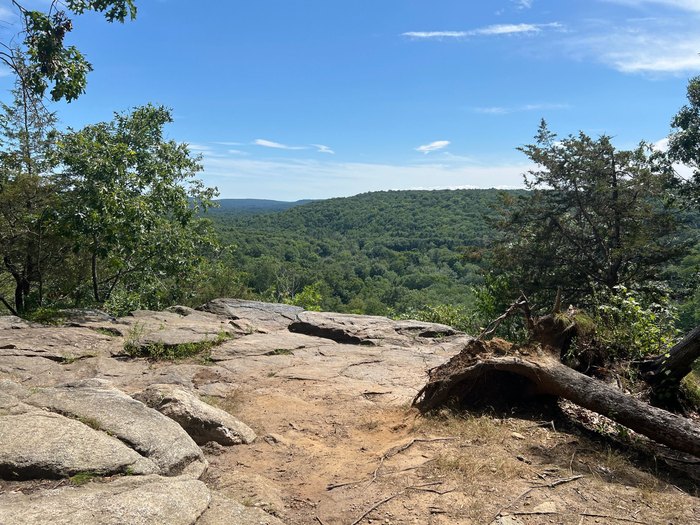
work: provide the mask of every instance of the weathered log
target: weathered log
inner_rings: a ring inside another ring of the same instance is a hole
[[[683,378],[691,372],[693,364],[700,356],[700,325],[690,332],[678,343],[665,353],[650,360],[636,363],[643,374],[645,381],[654,387],[659,387],[669,389],[677,388]]]
[[[598,380],[582,374],[564,365],[552,355],[533,348],[518,352],[510,350],[505,342],[485,342],[474,340],[459,354],[447,363],[431,371],[429,381],[416,397],[413,404],[423,411],[433,409],[455,398],[463,402],[484,392],[474,386],[482,384],[485,377],[490,381],[512,381],[514,376],[524,379],[523,392],[529,388],[537,394],[556,396],[567,399],[578,405],[606,416],[612,420],[671,448],[700,457],[700,427],[690,420],[650,405]]]

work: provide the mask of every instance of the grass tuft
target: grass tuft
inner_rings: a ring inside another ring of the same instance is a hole
[[[140,344],[137,338],[128,337],[124,345],[124,349],[127,354],[132,357],[142,357],[157,360],[167,360],[171,361],[184,359],[203,354],[205,362],[210,362],[210,357],[207,353],[213,348],[224,343],[232,337],[226,332],[221,332],[213,339],[207,339],[203,341],[171,345],[167,345],[163,343]]]

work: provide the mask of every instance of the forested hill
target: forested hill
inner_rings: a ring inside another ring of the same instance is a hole
[[[323,309],[382,314],[390,309],[401,311],[429,304],[451,303],[464,304],[469,302],[470,287],[481,280],[481,269],[464,254],[487,244],[494,234],[488,218],[495,217],[503,192],[496,190],[440,190],[436,191],[395,191],[367,193],[351,197],[312,202],[280,213],[250,216],[227,214],[222,210],[213,216],[224,240],[236,245],[236,263],[243,271],[245,284],[256,293],[275,300],[287,299],[309,285],[314,285],[320,296]]]
[[[294,207],[312,202],[311,200],[301,200],[292,202],[261,199],[221,199],[216,201],[218,207],[211,210],[213,214],[221,213],[228,215],[253,215],[267,213],[274,213],[290,209]]]

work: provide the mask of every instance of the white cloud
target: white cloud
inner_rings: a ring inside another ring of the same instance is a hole
[[[498,35],[524,33],[539,33],[545,28],[558,28],[562,25],[557,23],[553,23],[551,24],[499,24],[488,26],[471,31],[469,32],[474,35]]]
[[[192,151],[204,153],[208,153],[213,151],[213,148],[211,146],[194,143],[187,143],[188,148]]]
[[[608,25],[600,27],[586,35],[573,38],[565,43],[574,54],[586,59],[595,59],[623,73],[672,73],[679,74],[698,71],[700,67],[700,36],[696,31],[697,18],[688,20],[661,20],[649,19],[632,26],[617,27]]]
[[[450,141],[443,140],[439,141],[435,141],[429,144],[423,145],[416,148],[416,151],[426,154],[443,149],[450,145]]]
[[[657,150],[661,152],[667,152],[669,148],[669,138],[667,137],[657,141],[652,144],[653,149]]]
[[[664,5],[665,6],[682,10],[700,12],[700,2],[697,0],[602,0],[606,2],[632,6],[633,7],[641,7],[648,4]]]
[[[406,32],[401,35],[411,38],[420,39],[433,39],[456,38],[461,38],[465,37],[469,35],[469,33],[464,31],[432,31],[424,32]]]
[[[528,164],[477,165],[470,163],[425,164],[349,163],[302,159],[282,160],[260,160],[238,157],[234,158],[204,158],[205,171],[202,176],[205,183],[218,186],[222,197],[251,197],[290,200],[305,198],[326,198],[353,195],[368,191],[397,190],[424,187],[429,180],[431,188],[456,188],[460,187],[501,188],[522,187],[522,174],[535,167]]]
[[[514,113],[535,111],[558,110],[569,109],[570,105],[566,104],[550,103],[540,103],[536,104],[528,104],[519,106],[511,107],[491,106],[493,107],[476,107],[471,109],[476,113],[496,115],[505,115]]]
[[[517,6],[520,9],[527,9],[531,8],[534,0],[513,0],[513,1]]]
[[[290,150],[303,150],[308,148],[304,146],[291,146],[263,139],[256,139],[253,144],[258,146],[275,149]]]
[[[312,144],[310,145],[318,149],[318,153],[323,153],[330,154],[334,155],[336,153],[330,147],[325,145],[319,144]]]
[[[427,39],[464,38],[474,36],[494,36],[518,34],[532,34],[539,33],[546,29],[560,29],[564,26],[557,22],[542,24],[499,24],[491,25],[467,31],[429,31],[407,32],[403,33],[402,36],[417,39]]]

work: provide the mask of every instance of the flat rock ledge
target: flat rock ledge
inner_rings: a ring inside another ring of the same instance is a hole
[[[227,446],[252,443],[256,438],[255,432],[249,427],[225,411],[210,405],[202,401],[194,395],[172,385],[159,384],[150,386],[142,392],[137,393],[133,397],[177,422],[199,446],[211,442],[215,442]]]
[[[89,524],[114,525],[194,525],[205,512],[211,503],[211,493],[202,481],[180,478],[165,478],[157,476],[123,477],[108,483],[92,482],[80,487],[64,487],[53,490],[43,490],[31,494],[11,493],[0,496],[0,522],[4,525],[66,525]]]
[[[157,473],[164,475],[188,475],[197,479],[206,469],[206,461],[201,450],[180,425],[174,421],[113,387],[105,380],[91,379],[71,383],[58,387],[34,389],[23,401],[28,404],[73,418],[87,427],[109,436],[130,447],[137,453],[151,461],[158,468]],[[72,443],[69,439],[63,443]]]
[[[20,403],[14,403],[12,413],[0,416],[0,478],[7,479],[64,478],[83,472],[107,475],[123,473],[144,474],[157,472],[158,468],[153,462],[145,458],[115,438],[101,432],[96,431],[80,422],[57,414],[29,408],[23,413],[18,413],[21,409]]]

